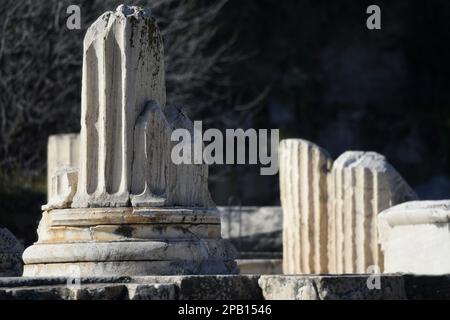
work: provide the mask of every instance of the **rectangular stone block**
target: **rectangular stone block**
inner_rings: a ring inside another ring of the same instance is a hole
[[[389,274],[381,275],[347,275],[325,276],[260,276],[259,283],[265,300],[411,300],[434,299],[450,299],[450,276],[430,276],[394,275]]]
[[[450,200],[443,201],[424,201],[408,202],[388,209],[382,212],[379,216],[379,223],[380,241],[385,257],[385,272],[396,273],[405,273],[435,275],[450,274]]]

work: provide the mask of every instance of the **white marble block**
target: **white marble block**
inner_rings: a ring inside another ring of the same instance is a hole
[[[384,253],[384,263],[385,267],[384,272],[389,273],[401,273],[427,275],[439,275],[450,274],[450,200],[445,200],[441,201],[422,201],[408,202],[388,209],[379,214],[379,229],[381,246]]]
[[[328,188],[327,177],[333,163],[327,152],[309,141],[291,139],[282,141],[280,145],[280,185],[281,201],[283,209],[283,273],[322,273],[328,271],[328,255],[327,251],[328,237],[328,216],[327,200]]]

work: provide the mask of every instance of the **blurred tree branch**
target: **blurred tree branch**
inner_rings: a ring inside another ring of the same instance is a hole
[[[121,1],[109,0],[86,1],[56,0],[39,1],[31,0],[1,0],[0,8],[0,172],[17,171],[28,177],[39,174],[45,169],[47,136],[56,133],[79,131],[82,52],[82,40],[88,26],[104,11],[114,10]],[[229,123],[234,105],[253,105],[249,102],[232,101],[232,80],[224,71],[224,67],[242,60],[242,56],[231,52],[233,36],[226,41],[215,41],[220,44],[211,45],[218,30],[212,24],[227,0],[208,1],[180,0],[156,0],[152,1],[138,1],[138,5],[149,7],[158,19],[165,40],[166,76],[169,103],[188,106],[186,111],[193,117],[211,123],[224,119]],[[69,30],[66,26],[66,8],[73,3],[81,7],[82,30]]]

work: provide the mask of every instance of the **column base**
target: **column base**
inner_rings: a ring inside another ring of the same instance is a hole
[[[25,250],[23,257],[24,263],[24,276],[64,276],[75,277],[98,276],[134,276],[157,275],[195,275],[236,274],[238,270],[235,262],[236,250],[229,242],[220,238],[220,219],[215,210],[176,208],[106,208],[88,208],[86,209],[64,209],[44,212],[39,228],[39,241]]]

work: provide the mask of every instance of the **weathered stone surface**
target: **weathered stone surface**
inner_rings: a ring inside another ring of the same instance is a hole
[[[71,282],[68,280],[73,280],[73,277],[67,278],[69,277],[5,277],[0,279],[0,288],[4,289],[9,288],[41,287],[50,286],[61,286],[66,285]],[[120,276],[108,277],[102,276],[104,277],[84,277],[80,279],[81,285],[104,284],[123,284],[134,283],[134,278],[126,276]]]
[[[369,275],[365,276],[361,275],[357,276],[261,276],[259,280],[265,300],[355,300],[408,299],[404,288],[403,278],[400,276],[383,276],[380,280],[380,290],[376,289],[369,289],[367,283],[369,279]]]
[[[128,291],[128,298],[131,300],[175,300],[177,295],[176,288],[175,284],[131,284],[127,285]]]
[[[118,277],[80,278],[80,288],[67,286],[68,278],[0,278],[0,299],[31,299],[35,300],[42,299],[83,299],[94,300],[103,299],[158,300],[262,300],[262,295],[257,276],[193,276],[188,275],[184,276],[157,276],[135,277]]]
[[[422,201],[408,202],[388,209],[379,214],[379,225],[380,241],[385,257],[384,263],[385,267],[385,272],[389,272],[393,273],[398,272],[405,273],[438,275],[443,274],[450,274],[450,200],[443,201]]]
[[[50,197],[48,204],[42,206],[42,210],[60,209],[67,208],[71,208],[72,201],[77,189],[78,177],[78,173],[77,169],[70,167],[62,167],[57,169],[54,175],[52,176]]]
[[[193,130],[193,124],[185,115],[171,106],[165,106],[164,64],[162,39],[154,19],[146,10],[135,7],[121,6],[114,12],[108,12],[101,16],[89,29],[85,37],[84,48],[85,53],[83,75],[82,118],[79,184],[72,206],[77,208],[90,207],[127,207],[130,203],[135,207],[184,206],[213,206],[207,186],[207,167],[203,165],[174,165],[171,160],[172,143],[170,137],[172,130],[179,128]]]
[[[341,300],[406,299],[410,300],[419,299],[450,299],[450,276],[418,276],[398,274],[394,275],[379,275],[379,287],[367,286],[376,284],[372,277],[377,275],[305,276],[171,276],[81,278],[79,287],[67,286],[68,278],[0,278],[0,300],[30,299],[34,300],[51,299],[88,299],[122,299],[165,300],[169,299],[180,300],[278,300],[282,299],[293,300]]]
[[[66,167],[77,169],[79,165],[79,133],[72,133],[70,134],[63,134],[53,135],[48,138],[47,155],[47,199],[50,200],[53,196],[53,178],[59,169]]]
[[[283,213],[281,207],[240,207],[229,206],[225,207],[218,207],[221,217],[221,222],[222,228],[221,233],[223,238],[229,239],[238,251],[240,257],[252,255],[255,259],[264,257],[268,254],[272,254],[276,258],[280,258],[282,254],[282,229]]]
[[[143,283],[171,283],[176,285],[178,294],[177,299],[182,300],[258,300],[262,299],[262,294],[258,284],[258,276],[248,275],[208,275],[188,276],[161,276],[139,277],[133,277],[132,282]]]
[[[449,274],[445,275],[439,276],[415,275],[402,275],[404,282],[404,287],[408,300],[426,300],[430,299],[435,300],[450,300],[450,275]]]
[[[200,242],[193,240],[190,241],[177,239],[173,241],[164,240],[144,241],[108,242],[52,244],[38,244],[34,246],[32,250],[25,251],[23,257],[26,264],[53,263],[84,262],[100,261],[105,262],[136,261],[156,261],[161,262],[166,260],[171,261],[187,262],[204,263],[222,260],[233,253],[234,248],[226,241],[219,239],[205,239]]]
[[[393,275],[385,274],[383,275],[345,275],[323,276],[261,276],[259,280],[259,284],[266,300],[373,300],[416,300],[431,299],[446,300],[450,299],[450,276],[425,276],[403,275],[399,274]]]
[[[81,276],[112,275],[232,274],[237,272],[234,247],[220,238],[220,218],[208,190],[208,170],[206,165],[175,165],[171,158],[172,143],[170,137],[173,130],[178,128],[193,132],[193,124],[183,113],[172,107],[165,106],[164,57],[162,39],[155,20],[146,9],[121,5],[116,11],[103,14],[88,30],[84,40],[84,48],[80,145],[80,157],[77,190],[72,202],[71,176],[62,175],[67,181],[56,179],[57,196],[49,201],[38,229],[39,241],[24,252],[24,276],[69,276],[75,268]],[[72,209],[56,210],[68,206],[70,201]]]
[[[336,230],[336,238],[330,252],[334,252],[334,258],[329,259],[335,262],[334,273],[366,273],[369,266],[376,266],[383,270],[383,257],[378,242],[378,228],[377,217],[380,212],[390,207],[403,202],[417,199],[416,194],[382,155],[372,152],[346,152],[334,162],[331,179],[331,184],[335,194],[329,198],[333,218],[331,220],[331,229]]]
[[[193,209],[184,209],[176,210],[160,208],[131,210],[123,208],[91,209],[75,209],[55,210],[44,213],[39,228],[39,241],[23,253],[25,265],[24,276],[67,276],[74,266],[79,268],[81,276],[103,275],[108,276],[118,275],[183,274],[226,274],[238,272],[234,260],[236,253],[234,247],[228,242],[220,238],[220,221],[217,214],[200,209],[198,213]]]
[[[281,201],[283,208],[283,255],[284,259],[283,270],[285,274],[298,273],[323,273],[328,271],[328,255],[327,251],[329,228],[327,205],[328,188],[327,177],[333,163],[327,152],[314,144],[303,140],[283,140],[280,145],[280,185]]]
[[[74,288],[63,285],[50,286],[30,287],[6,288],[0,288],[0,300],[129,300],[173,300],[174,296],[174,289],[173,285],[132,285],[128,286],[125,284],[90,284],[83,285],[78,288]]]
[[[219,217],[206,210],[181,209],[175,210],[169,210],[162,208],[148,209],[116,208],[101,209],[95,208],[81,209],[52,210],[51,212],[44,212],[38,231],[39,237],[39,243],[58,243],[64,240],[72,243],[89,242],[94,241],[98,242],[117,241],[139,241],[152,239],[156,240],[165,239],[169,240],[186,239],[194,240],[199,238],[210,239],[220,239],[220,222]]]
[[[67,300],[71,299],[72,292],[69,288],[62,286],[43,286],[39,287],[35,287],[13,288],[0,288],[0,300]]]
[[[383,270],[383,257],[378,244],[377,217],[382,210],[403,202],[418,199],[414,192],[382,155],[372,152],[346,152],[333,163],[327,152],[312,143],[302,140],[284,140],[280,146],[280,187],[284,218],[283,241],[284,274],[321,274],[364,273],[369,272],[368,267],[373,267]]]
[[[240,275],[241,274],[254,274],[252,275],[262,274],[266,275],[273,274],[283,274],[282,265],[282,259],[239,259],[236,260]]]
[[[134,144],[133,130],[137,120],[147,102],[153,100],[161,106],[165,105],[164,63],[162,39],[154,19],[147,10],[122,5],[114,12],[105,12],[88,30],[84,40],[83,80],[82,85],[82,115],[80,139],[80,161],[78,190],[73,203],[73,207],[123,207],[129,204]]]
[[[75,300],[123,300],[127,294],[127,288],[125,285],[115,284],[109,285],[90,285],[84,286],[80,288],[71,288],[70,298],[68,299]]]
[[[183,206],[192,207],[214,207],[208,188],[208,168],[204,165],[195,165],[185,164],[175,165],[171,158],[172,147],[176,144],[170,140],[172,132],[177,129],[187,129],[193,137],[194,131],[193,124],[189,118],[173,106],[166,106],[163,110],[156,102],[149,102],[137,120],[134,132],[135,140],[132,173],[131,196],[131,203],[133,207]],[[193,141],[190,150],[194,150]]]
[[[0,228],[0,277],[4,277],[21,276],[23,268],[23,263],[21,257],[24,250],[22,245],[8,229],[4,228]]]

